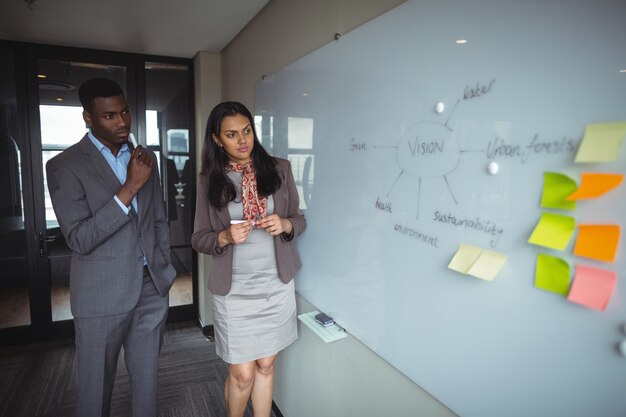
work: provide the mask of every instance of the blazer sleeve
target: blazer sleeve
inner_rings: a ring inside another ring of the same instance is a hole
[[[83,185],[77,174],[69,167],[64,158],[55,157],[46,164],[48,187],[56,216],[69,248],[81,255],[89,254],[127,223],[130,219],[115,200],[113,194],[108,202],[102,206],[92,211],[89,205]]]
[[[155,236],[155,244],[160,250],[167,263],[171,265],[170,237],[170,232],[165,209],[163,190],[162,190],[157,164],[156,156],[151,150],[150,153],[154,163],[154,167],[151,179],[152,185],[154,218]]]
[[[194,224],[194,229],[191,240],[192,248],[198,252],[215,256],[223,256],[230,248],[231,244],[223,248],[219,248],[218,235],[223,229],[216,230],[215,221],[213,223],[210,218],[216,216],[216,211],[210,205],[208,198],[208,183],[206,175],[199,175],[196,200],[196,208]]]
[[[291,163],[287,160],[285,160],[285,165],[283,178],[288,196],[288,209],[286,218],[289,219],[292,224],[292,233],[288,235],[284,233],[279,236],[284,241],[290,241],[302,234],[306,227],[305,217],[299,207],[299,197],[297,189],[291,168]]]

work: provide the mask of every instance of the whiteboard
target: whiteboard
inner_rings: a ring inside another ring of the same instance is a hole
[[[255,111],[261,141],[276,155],[291,158],[309,228],[298,242],[303,266],[296,280],[298,293],[334,318],[358,339],[459,415],[471,417],[532,416],[626,416],[626,361],[617,348],[626,337],[621,327],[626,321],[626,263],[622,230],[615,263],[605,263],[573,255],[576,232],[563,252],[527,243],[528,239],[543,212],[574,216],[577,225],[598,223],[626,225],[626,188],[624,184],[598,199],[580,201],[572,212],[540,208],[544,172],[562,172],[579,182],[583,172],[625,173],[626,150],[621,149],[615,162],[575,163],[575,155],[588,124],[626,121],[626,58],[626,1],[494,1],[409,1],[257,83]],[[558,294],[535,287],[535,262],[539,253],[562,257],[574,272],[576,265],[588,265],[616,272],[619,279],[605,311],[586,308]],[[462,243],[506,254],[507,262],[491,282],[449,270],[448,264]],[[486,168],[495,161],[500,170],[492,176]]]

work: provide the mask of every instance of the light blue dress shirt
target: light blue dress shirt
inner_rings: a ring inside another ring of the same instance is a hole
[[[127,170],[127,166],[130,160],[131,154],[130,150],[127,144],[122,145],[116,157],[113,155],[110,149],[103,144],[89,131],[88,137],[100,152],[103,156],[122,185],[126,180]],[[130,207],[125,206],[117,196],[113,197],[128,216],[130,210]],[[137,197],[136,194],[133,198],[132,203],[136,213],[139,213],[138,208]]]

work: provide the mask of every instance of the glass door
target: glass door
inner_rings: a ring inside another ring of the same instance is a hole
[[[29,253],[26,236],[27,216],[25,215],[24,190],[23,184],[27,178],[27,171],[23,163],[27,158],[26,142],[23,138],[18,120],[18,111],[14,52],[7,48],[0,48],[0,329],[10,329],[23,328],[32,324],[30,293],[30,286],[32,274],[32,257]]]
[[[190,134],[191,126],[190,111],[193,107],[189,89],[190,77],[189,65],[170,62],[152,62],[144,62],[145,86],[145,129],[146,145],[156,153],[159,158],[160,171],[166,205],[166,210],[170,232],[171,256],[172,262],[177,272],[177,277],[170,291],[170,306],[179,309],[183,306],[190,306],[194,303],[193,272],[193,252],[191,245],[192,220],[195,208],[192,198],[194,191],[194,170],[192,155],[193,145]]]
[[[197,291],[195,257],[190,245],[190,239],[195,201],[195,160],[193,99],[193,68],[190,60],[164,57],[145,57],[141,55],[17,43],[0,41],[0,345],[71,336],[73,331],[69,292],[71,253],[61,233],[51,202],[47,186],[46,163],[53,157],[80,140],[87,132],[82,116],[82,107],[78,98],[78,88],[87,78],[104,77],[116,81],[126,93],[133,117],[131,140],[156,151],[171,235],[172,260],[177,272],[177,279],[171,291],[169,321],[197,319]]]

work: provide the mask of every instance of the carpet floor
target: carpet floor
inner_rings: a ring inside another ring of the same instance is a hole
[[[193,417],[197,416],[224,417],[226,412],[223,396],[223,384],[227,374],[226,364],[215,354],[214,344],[204,337],[200,328],[194,323],[168,323],[159,363],[158,417]],[[0,348],[0,416],[15,417],[73,417],[73,372],[74,346],[72,341],[65,341]],[[129,379],[121,353],[111,404],[111,417],[131,417]],[[252,417],[251,406],[249,405],[244,416]]]

